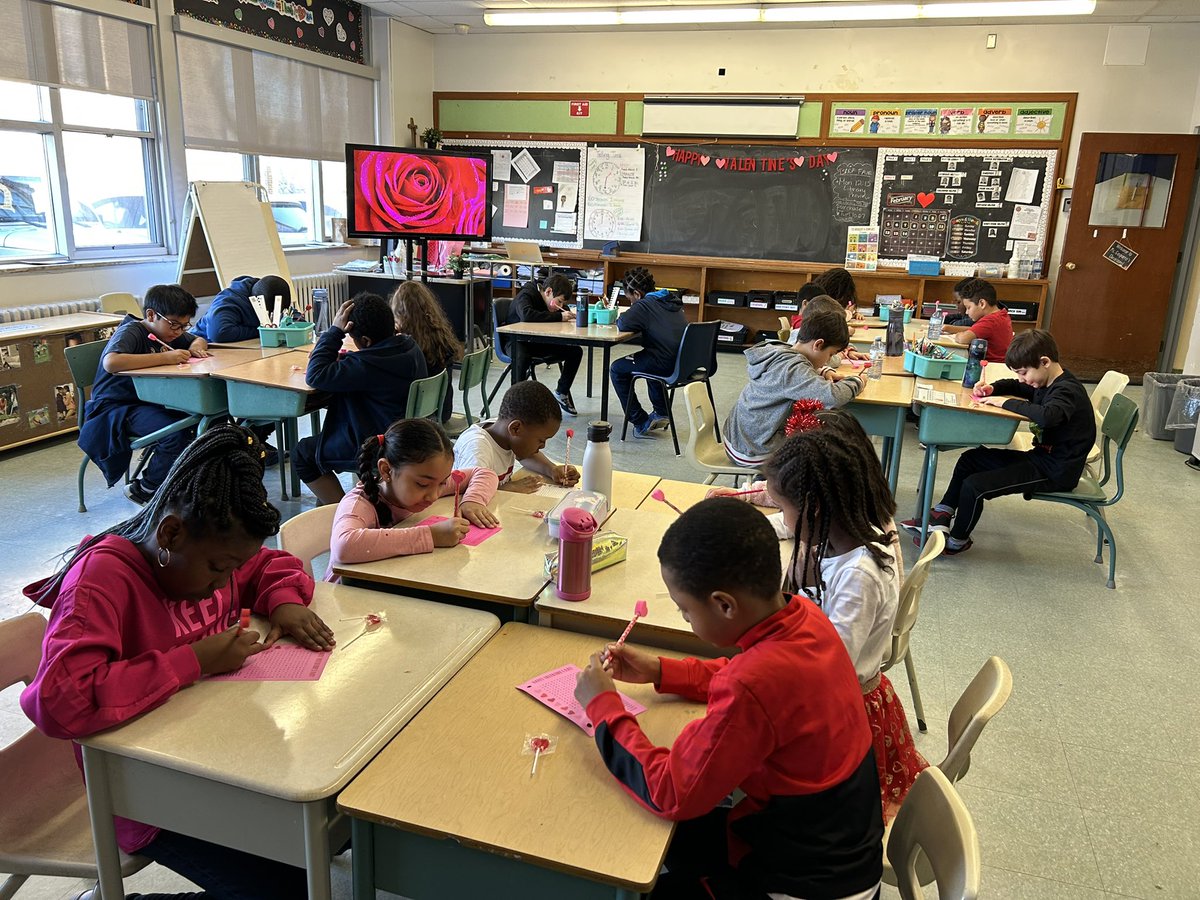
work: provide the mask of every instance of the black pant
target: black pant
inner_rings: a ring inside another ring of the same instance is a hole
[[[531,366],[530,360],[535,358],[541,361],[562,362],[562,370],[557,387],[558,393],[564,394],[569,392],[581,364],[583,352],[581,347],[573,345],[548,344],[536,342],[514,341],[512,349],[512,371],[513,383],[531,378]]]
[[[629,422],[635,426],[640,426],[649,416],[640,404],[633,386],[632,374],[635,370],[651,374],[670,375],[674,369],[673,361],[664,364],[651,357],[642,358],[642,354],[636,353],[614,361],[610,367],[611,381]],[[647,387],[654,413],[663,417],[668,417],[668,404],[666,390],[660,382],[647,381]]]
[[[1053,482],[1032,461],[1030,452],[980,447],[965,452],[958,461],[941,504],[957,511],[949,536],[960,541],[966,540],[979,520],[985,500],[1005,495],[1054,490]]]
[[[305,869],[165,830],[138,853],[181,875],[205,890],[204,894],[162,895],[145,895],[144,900],[156,900],[160,897],[195,898],[199,900],[291,900],[307,897],[307,880]]]

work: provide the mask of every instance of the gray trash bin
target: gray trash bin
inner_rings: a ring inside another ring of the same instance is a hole
[[[1173,433],[1175,450],[1189,455],[1194,442],[1197,421],[1200,416],[1200,377],[1185,377],[1176,383],[1173,397],[1164,427]]]
[[[1153,373],[1149,372],[1144,374],[1142,406],[1140,416],[1140,425],[1145,434],[1156,440],[1173,440],[1175,436],[1174,430],[1167,428],[1167,421],[1174,398],[1176,385],[1186,379],[1200,379],[1200,375],[1192,374]]]

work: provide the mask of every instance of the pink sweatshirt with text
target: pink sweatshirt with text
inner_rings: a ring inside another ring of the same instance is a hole
[[[38,598],[47,580],[27,586],[23,593],[51,610],[41,662],[35,678],[20,695],[21,707],[38,728],[49,736],[65,739],[85,737],[127,721],[164,703],[171,695],[201,678],[198,659],[189,644],[235,625],[240,607],[248,606],[264,617],[284,603],[310,604],[314,585],[297,558],[281,551],[263,548],[235,573],[227,586],[202,601],[175,601],[163,595],[149,564],[133,542],[110,534],[85,551],[67,573],[57,591]],[[115,816],[118,844],[130,854],[151,842],[159,829]]]

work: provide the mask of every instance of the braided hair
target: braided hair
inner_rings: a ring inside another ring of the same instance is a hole
[[[639,266],[628,270],[623,277],[622,281],[627,291],[634,291],[643,296],[655,290],[656,286],[654,277],[648,268]]]
[[[890,573],[894,558],[886,549],[895,538],[895,533],[878,534],[885,530],[895,511],[895,504],[873,451],[868,451],[871,460],[866,459],[862,445],[870,446],[863,432],[860,438],[842,418],[829,419],[834,410],[817,413],[821,426],[794,434],[765,462],[763,471],[775,495],[784,498],[798,509],[797,539],[788,571],[786,589],[792,592],[807,583],[814,585],[814,601],[822,605],[824,585],[820,567],[828,554],[830,535],[835,517],[841,530],[858,546],[864,546],[879,567]],[[795,571],[802,549],[804,553],[804,570],[797,585]],[[804,531],[808,536],[808,544],[803,548],[798,535]],[[868,462],[878,471],[877,480]]]
[[[358,454],[357,471],[364,495],[374,507],[381,526],[386,528],[392,524],[392,511],[382,497],[378,462],[382,457],[394,468],[421,463],[438,454],[453,455],[453,446],[442,427],[428,419],[416,418],[396,420],[382,435],[371,435],[363,443]]]
[[[178,456],[160,487],[136,515],[90,538],[71,553],[64,565],[47,581],[42,595],[49,596],[56,592],[70,569],[85,552],[107,536],[117,535],[137,544],[145,543],[154,535],[163,518],[170,513],[178,515],[191,535],[201,537],[227,532],[239,527],[250,537],[260,541],[279,532],[281,514],[269,501],[263,481],[265,452],[259,439],[249,429],[230,423],[213,427],[197,438]]]

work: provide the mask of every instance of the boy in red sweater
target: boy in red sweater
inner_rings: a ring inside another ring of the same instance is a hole
[[[660,878],[654,897],[766,898],[770,895],[868,900],[877,895],[882,873],[882,822],[876,766],[858,680],[845,648],[827,617],[807,599],[782,595],[778,538],[768,521],[750,505],[715,497],[690,508],[666,531],[658,555],[669,594],[698,637],[718,647],[740,647],[740,655],[712,660],[659,658],[627,646],[609,645],[607,662],[597,653],[579,677],[575,695],[596,727],[596,741],[606,765],[634,799],[658,816],[681,822],[667,857],[668,874]],[[707,703],[707,714],[686,727],[670,748],[654,746],[623,706],[613,680],[655,684],[656,690]],[[730,810],[721,803],[737,787],[747,796]]]

